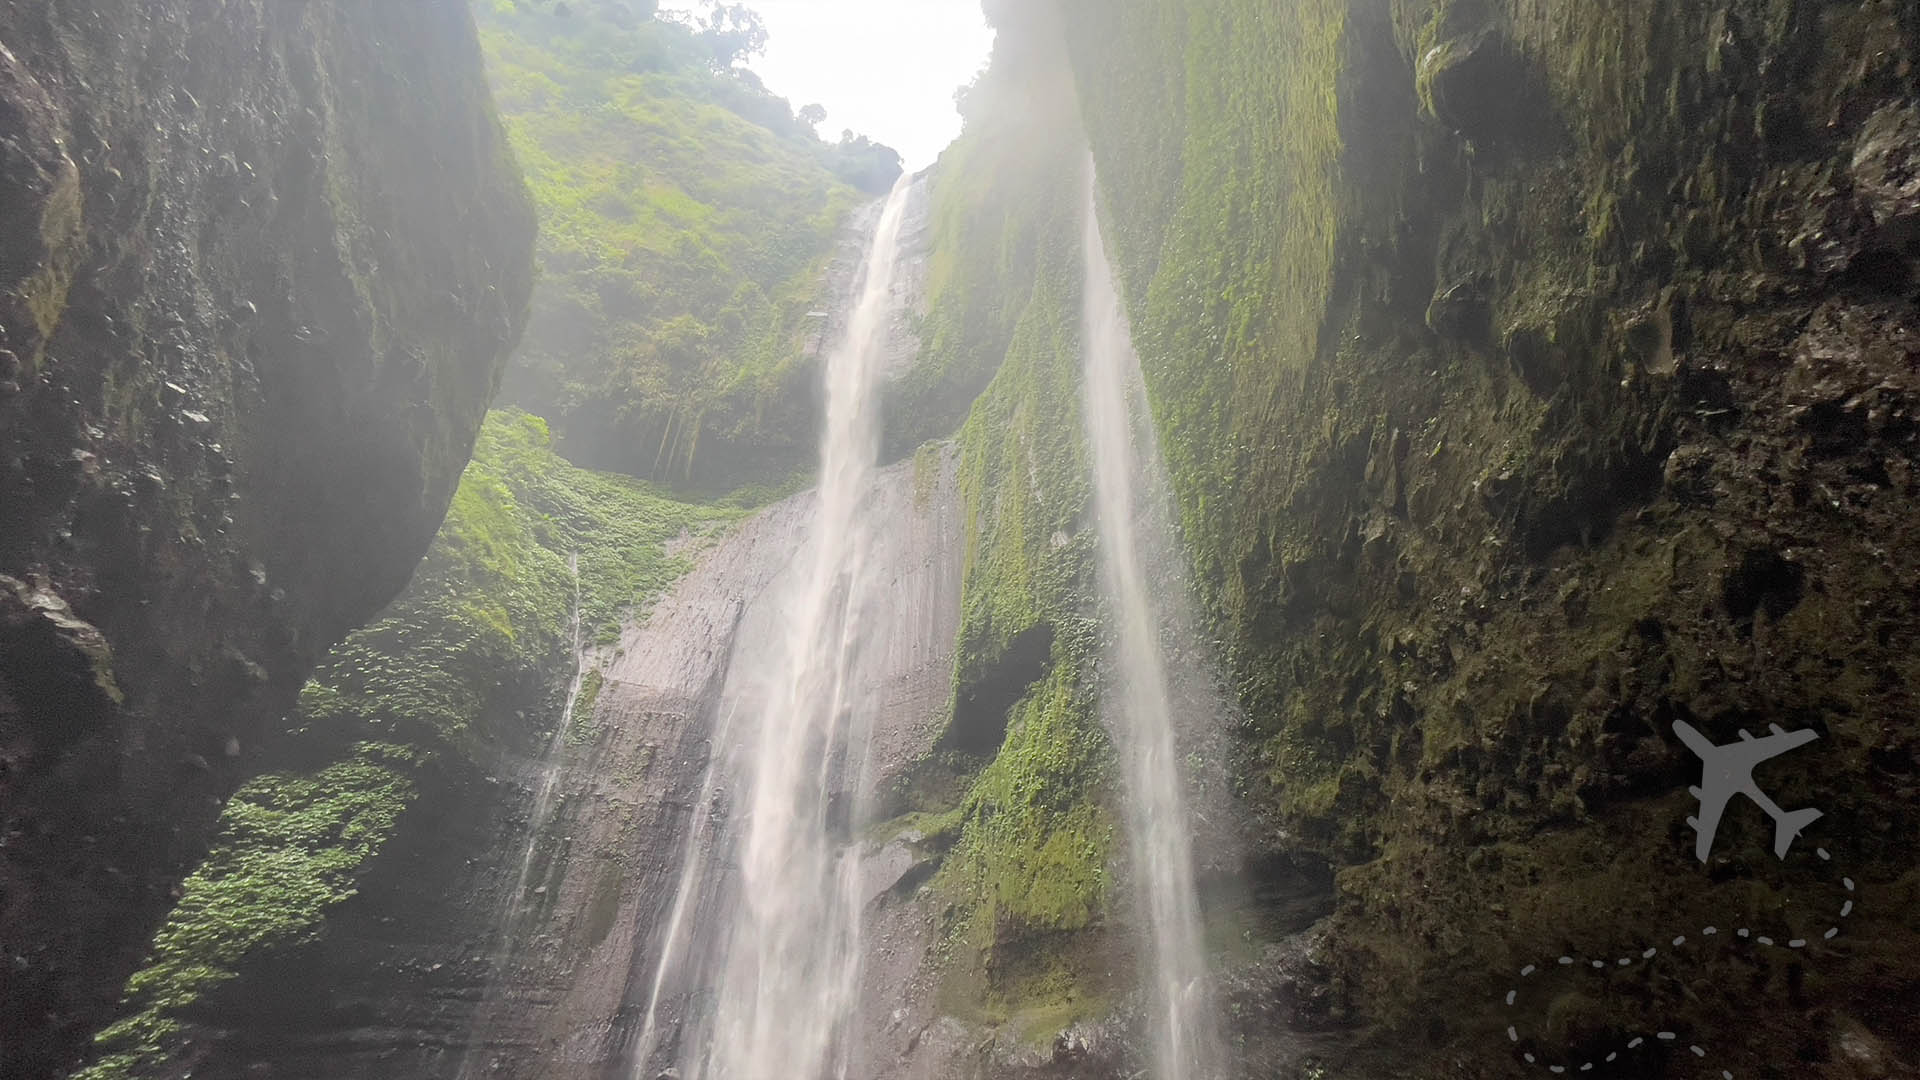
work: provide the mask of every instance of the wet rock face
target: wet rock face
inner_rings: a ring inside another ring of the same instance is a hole
[[[62,302],[74,268],[73,250],[81,223],[79,173],[67,150],[68,137],[64,116],[32,72],[0,42],[0,130],[7,134],[0,142],[0,234],[8,238],[0,259],[0,319],[16,328],[17,343],[0,374],[9,397],[19,394],[20,350],[31,350],[49,328],[41,321]]]
[[[82,734],[87,720],[97,720],[124,698],[113,681],[111,649],[98,629],[76,618],[63,599],[50,591],[0,575],[0,674],[13,702],[11,709],[21,724],[48,729],[54,739]]]
[[[257,730],[286,711],[306,670],[330,643],[397,593],[438,525],[520,324],[529,286],[532,213],[489,106],[467,9],[455,0],[328,5],[180,0],[9,5],[0,15],[0,545],[0,758],[0,958],[8,972],[0,1029],[33,1037],[0,1040],[0,1074],[29,1078],[60,1073],[113,999],[230,791],[247,772]]]
[[[1915,226],[1920,224],[1920,107],[1906,103],[1881,108],[1865,124],[1856,143],[1849,171],[1877,226],[1898,232],[1897,240],[1912,242]]]
[[[1920,556],[1914,509],[1920,127],[1913,4],[1733,0],[1620,8],[1547,0],[1398,0],[1338,5],[1341,182],[1337,282],[1311,316],[1316,351],[1288,406],[1239,394],[1252,416],[1227,480],[1194,471],[1196,561],[1211,567],[1250,719],[1234,770],[1273,851],[1316,854],[1335,866],[1333,909],[1308,963],[1235,972],[1250,1057],[1327,1032],[1325,1076],[1521,1076],[1527,1059],[1578,1072],[1596,1031],[1697,1030],[1716,1074],[1902,1075],[1920,1055],[1913,1025],[1877,1004],[1913,994],[1913,920],[1861,907],[1829,948],[1814,917],[1829,865],[1903,906],[1914,891],[1917,790],[1911,668]],[[1681,718],[1723,743],[1773,722],[1819,730],[1820,742],[1766,779],[1780,806],[1819,806],[1824,857],[1776,858],[1763,814],[1728,818],[1705,870],[1690,853],[1700,765],[1672,733]],[[1732,912],[1809,946],[1804,954],[1702,956],[1666,968],[1685,990],[1650,989],[1620,973],[1505,1003],[1506,978],[1540,956],[1660,947]],[[1085,96],[1092,138],[1117,221],[1153,218],[1138,95]],[[1154,355],[1158,340],[1202,344],[1223,324],[1198,303],[1135,323],[1172,448],[1204,404],[1183,354]],[[1255,212],[1253,199],[1199,201],[1190,178],[1208,173],[1198,113],[1188,113],[1186,141],[1159,162],[1195,222]],[[1170,52],[1177,71],[1216,71],[1261,22],[1214,19]],[[1086,4],[1083,85],[1101,69],[1149,71],[1164,23],[1117,54]],[[1180,263],[1168,241],[1135,270],[1168,290],[1214,249]],[[1625,1064],[1634,1076],[1687,1076],[1685,1061]],[[1232,58],[1261,71],[1273,50]],[[1228,281],[1260,283],[1265,264]]]
[[[1552,134],[1555,124],[1543,105],[1544,81],[1537,67],[1478,5],[1460,2],[1436,22],[1434,41],[1420,53],[1414,72],[1414,87],[1427,114],[1461,137],[1488,149],[1504,149],[1538,143]]]
[[[707,990],[678,965],[661,985],[655,1039],[647,1039],[646,1018],[689,850],[714,841],[702,820],[720,821],[738,797],[737,777],[705,785],[710,759],[726,749],[722,717],[741,704],[729,682],[766,664],[790,604],[792,579],[810,556],[815,496],[807,492],[765,509],[710,549],[690,551],[694,568],[592,661],[605,676],[580,729],[591,733],[556,750],[552,812],[531,848],[527,847],[542,764],[516,751],[432,772],[388,844],[357,881],[355,898],[333,910],[317,940],[245,963],[238,977],[212,991],[194,1009],[193,1075],[214,1080],[370,1080],[540,1076],[584,1080],[667,1074],[685,1017],[706,1005]],[[943,727],[959,608],[962,555],[956,452],[901,464],[879,475],[868,504],[894,526],[869,557],[887,602],[872,616],[883,621],[854,678],[879,715],[868,762],[875,788],[888,785],[927,751]],[[931,865],[907,845],[872,842],[861,849],[872,861],[866,892],[874,938],[889,942],[871,999],[910,1005],[915,1025],[935,1016],[934,983],[917,977],[929,947],[927,913],[916,906]],[[722,874],[689,895],[686,918],[720,929],[729,895]]]

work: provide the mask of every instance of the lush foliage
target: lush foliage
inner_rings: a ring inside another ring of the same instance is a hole
[[[325,764],[276,772],[253,779],[228,803],[212,854],[186,883],[181,901],[156,939],[151,960],[125,987],[130,1016],[99,1034],[100,1057],[84,1080],[109,1080],[146,1071],[180,1049],[183,1011],[208,990],[235,977],[251,957],[310,941],[322,932],[328,909],[351,896],[362,865],[378,854],[413,798],[420,769],[457,768],[492,741],[528,742],[541,737],[534,724],[556,722],[572,666],[571,633],[575,595],[584,627],[606,626],[624,610],[645,606],[689,566],[687,557],[668,551],[710,538],[738,512],[673,502],[633,479],[581,470],[554,455],[544,421],[511,410],[490,415],[443,527],[407,590],[373,623],[355,632],[329,655],[304,691],[291,744]],[[586,680],[575,715],[590,714],[601,681],[595,671]]]
[[[962,804],[961,829],[943,867],[941,885],[962,899],[957,936],[984,957],[1003,938],[1086,928],[1100,916],[1105,898],[1105,865],[1113,835],[1113,822],[1098,797],[1109,768],[1110,748],[1097,720],[1093,696],[1081,673],[1082,660],[1062,651],[1046,677],[1009,712],[1007,740],[974,783]]]
[[[755,46],[743,15],[724,5],[693,26],[654,18],[650,6],[609,2],[542,7],[492,0],[476,7],[499,107],[540,209],[542,277],[523,351],[508,375],[507,397],[552,420],[563,447],[574,460],[710,491],[751,480],[777,481],[810,463],[814,412],[808,362],[817,342],[824,275],[841,223],[862,194],[884,191],[901,171],[897,155],[860,137],[829,145],[734,60]]]
[[[1088,504],[1090,467],[1083,447],[1078,371],[1078,310],[1076,229],[1064,222],[1048,240],[1039,273],[996,378],[974,407],[960,434],[962,457],[959,480],[966,513],[966,543],[956,684],[963,686],[993,668],[1018,635],[1073,609],[1086,594],[1091,536],[1079,528]]]
[[[974,779],[957,810],[924,824],[951,842],[933,887],[949,904],[943,951],[947,958],[945,997],[951,1009],[987,1022],[1012,1025],[1016,1037],[1050,1042],[1061,1028],[1096,1013],[1110,981],[1098,963],[1089,968],[1080,938],[1101,925],[1109,899],[1107,869],[1118,830],[1105,795],[1112,754],[1098,716],[1095,691],[1087,676],[1093,635],[1087,631],[1057,645],[1048,675],[1010,709],[1005,742]]]
[[[646,603],[689,566],[684,556],[666,555],[666,544],[685,533],[707,536],[736,512],[673,502],[631,478],[579,469],[554,455],[543,420],[510,410],[490,416],[443,529],[406,594],[374,622],[357,631],[333,652],[302,696],[302,718],[327,731],[355,724],[417,740],[465,741],[509,730],[505,716],[529,695],[549,688],[556,664],[565,665],[574,589],[579,589],[580,617],[590,635],[612,623],[622,610]]]

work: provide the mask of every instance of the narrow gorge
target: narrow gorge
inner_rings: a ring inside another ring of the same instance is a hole
[[[909,12],[860,0],[392,0],[26,0],[0,8],[0,1078],[27,1080],[1493,1080],[1564,1075],[1675,1080],[1920,1077],[1920,6],[1901,0],[931,0]],[[936,152],[906,113],[949,52],[978,67]],[[781,95],[858,81],[875,89],[813,105]]]

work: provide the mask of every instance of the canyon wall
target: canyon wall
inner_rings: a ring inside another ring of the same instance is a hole
[[[1281,1078],[1499,1076],[1614,1057],[1635,1076],[1898,1076],[1916,1063],[1915,782],[1915,358],[1920,356],[1920,14],[1892,0],[1586,4],[1560,0],[1307,0],[1282,16],[1262,0],[990,2],[999,35],[991,68],[960,98],[967,129],[915,193],[909,273],[883,410],[890,467],[869,509],[901,524],[881,557],[900,590],[873,670],[891,695],[867,814],[847,822],[867,876],[867,990],[855,1058],[871,1077],[1125,1077],[1140,1067],[1139,949],[1113,749],[1099,716],[1104,641],[1080,404],[1080,215],[1088,160],[1167,462],[1201,631],[1167,647],[1196,685],[1181,719],[1209,958],[1238,1069]],[[406,814],[356,812],[378,836],[313,934],[250,959],[181,1015],[199,1076],[657,1076],[701,988],[655,974],[676,913],[723,924],[724,880],[682,894],[678,869],[729,799],[707,774],[729,671],[762,655],[808,523],[807,494],[741,517],[733,509],[627,504],[552,461],[543,425],[523,416],[503,423],[574,495],[541,495],[487,442],[485,472],[524,505],[525,558],[500,556],[482,484],[439,550],[468,576],[426,576],[476,607],[412,607],[449,627],[444,687],[359,712],[353,747],[313,736],[385,667],[352,651],[323,671],[281,763],[296,777],[344,763],[405,773]],[[1736,802],[1704,865],[1693,856],[1698,762],[1672,734],[1679,720],[1724,743],[1777,722],[1820,737],[1757,775],[1779,804],[1825,812],[1782,860],[1760,811]],[[567,556],[580,553],[590,635],[624,603],[635,615],[594,644],[575,711],[565,714]],[[86,624],[41,605],[79,701],[106,694]],[[859,216],[822,278],[844,296],[871,220]],[[594,538],[648,553],[645,568],[590,552]],[[495,652],[461,651],[506,626]]]
[[[318,4],[93,1],[10,5],[0,16],[0,500],[0,800],[4,813],[0,948],[8,973],[0,1020],[0,1073],[29,1079],[62,1073],[103,1018],[204,845],[226,795],[256,766],[261,731],[288,711],[308,669],[337,639],[399,592],[438,526],[523,319],[531,279],[532,210],[490,105],[468,12],[460,2]]]
[[[1920,1031],[1886,1004],[1914,993],[1914,585],[1920,566],[1913,511],[1916,169],[1919,14],[1903,3],[1305,2],[1282,19],[1264,3],[1065,3],[1056,32],[1070,53],[1147,379],[1183,510],[1184,532],[1245,710],[1233,773],[1264,853],[1333,868],[1337,906],[1306,973],[1273,984],[1270,1000],[1303,1039],[1334,1028],[1352,1043],[1321,1064],[1353,1075],[1494,1075],[1618,1056],[1639,1075],[1691,1075],[1694,1044],[1733,1075],[1877,1075],[1913,1067]],[[1783,862],[1761,813],[1736,802],[1703,868],[1688,823],[1702,764],[1673,735],[1682,719],[1722,744],[1772,723],[1817,731],[1820,741],[1757,774],[1779,804],[1826,812]],[[1612,971],[1519,986],[1516,973],[1565,955]],[[1732,923],[1782,947],[1699,945],[1702,927]]]

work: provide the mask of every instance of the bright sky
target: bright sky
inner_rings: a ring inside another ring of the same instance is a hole
[[[833,142],[847,128],[899,150],[910,172],[930,165],[959,132],[961,122],[953,103],[953,91],[970,82],[986,61],[993,38],[977,0],[744,0],[762,16],[769,36],[767,53],[749,64],[771,91],[789,99],[796,111],[810,103],[820,103],[829,115],[819,127],[822,137]]]

